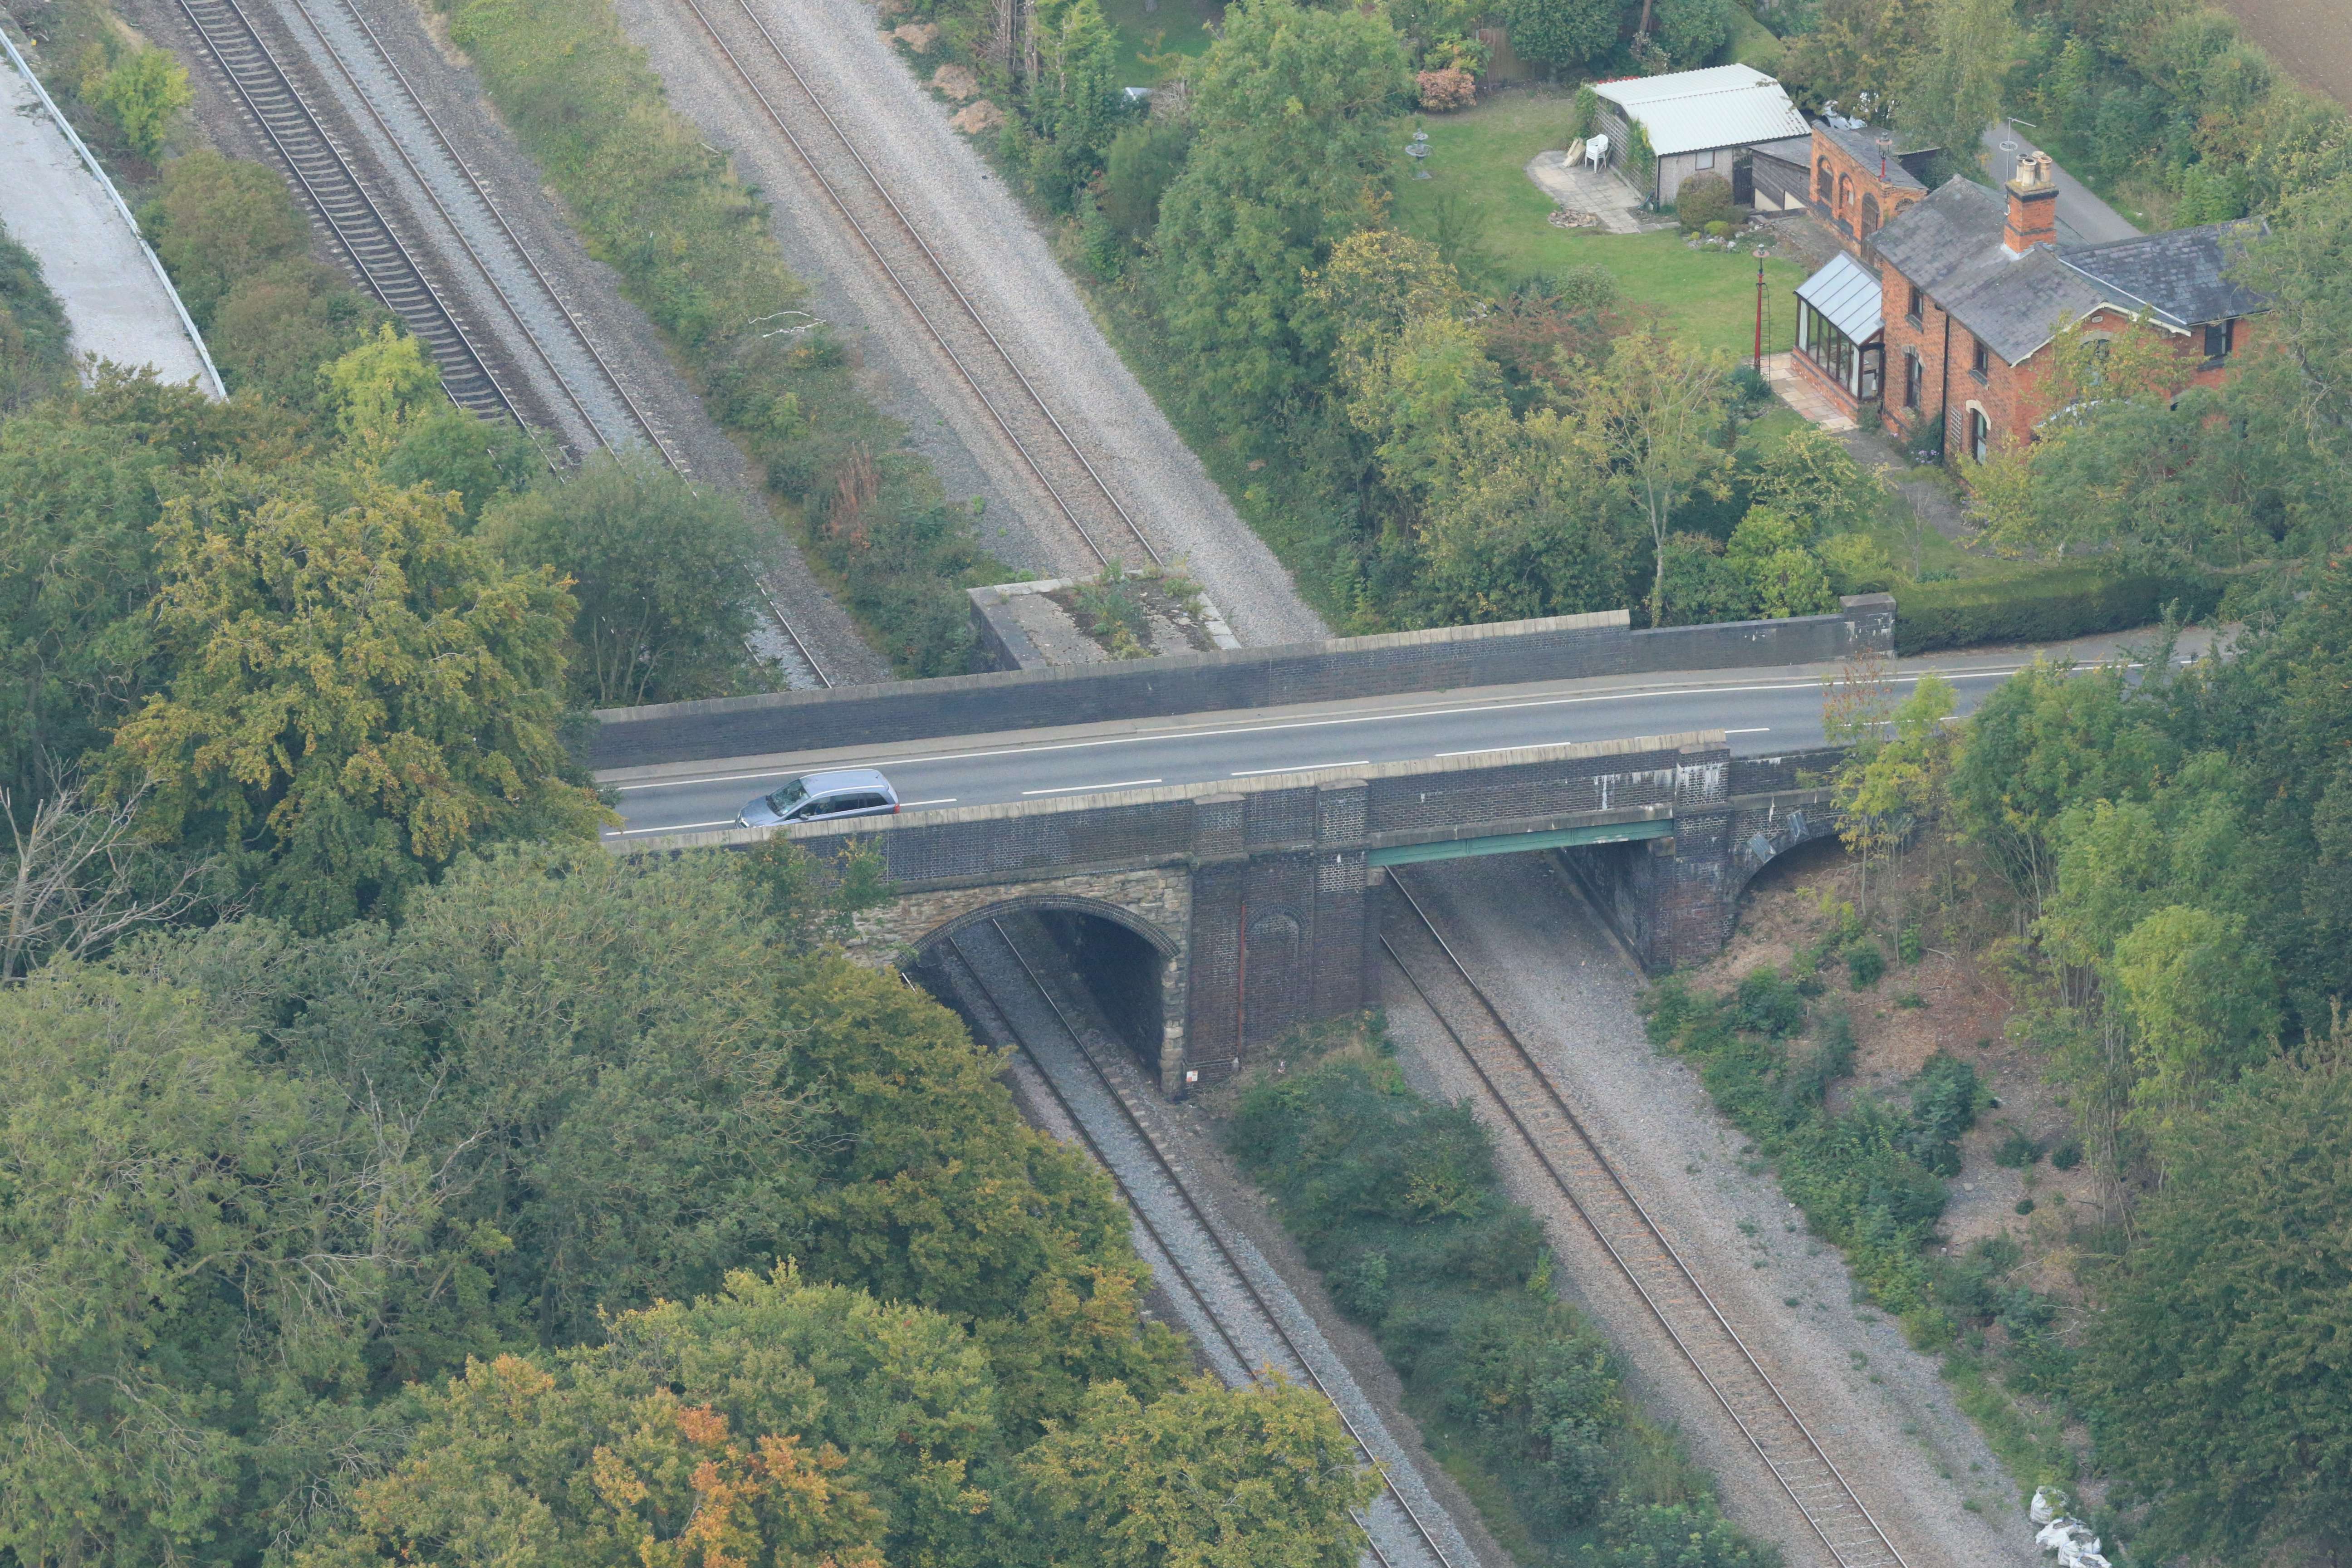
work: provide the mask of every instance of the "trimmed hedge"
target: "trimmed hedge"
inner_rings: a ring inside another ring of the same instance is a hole
[[[2165,605],[2177,601],[2189,620],[2210,616],[2221,599],[2222,584],[2218,576],[2126,574],[2092,563],[2043,567],[2014,576],[1899,586],[1896,591],[1895,648],[1904,657],[1987,643],[2053,641],[2149,625],[2162,618]]]

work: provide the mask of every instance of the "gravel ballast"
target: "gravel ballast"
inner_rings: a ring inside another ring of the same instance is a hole
[[[447,45],[441,18],[409,0],[357,0],[361,14],[459,155],[489,189],[504,216],[697,482],[736,492],[763,518],[769,504],[755,471],[707,413],[694,389],[673,363],[656,327],[622,294],[616,274],[587,255],[565,211],[490,106],[478,77],[460,53]],[[809,570],[793,542],[776,526],[765,583],[836,685],[888,680],[889,668]],[[167,0],[118,0],[125,18],[187,60],[197,96],[195,116],[207,139],[229,155],[275,164],[265,140],[229,92],[175,5]],[[362,134],[366,115],[320,89],[315,107],[332,116],[348,146],[374,170],[396,157]],[[529,357],[494,299],[467,310],[469,323],[507,365]],[[285,48],[309,26],[293,0],[268,0],[249,7]],[[313,217],[314,254],[346,273],[347,263]],[[439,220],[427,207],[423,215],[404,210],[400,220],[408,233]]]
[[[1709,1100],[1696,1073],[1649,1046],[1633,1003],[1643,983],[1620,947],[1542,856],[1517,854],[1412,868],[1412,887],[1469,967],[1913,1568],[1988,1568],[2039,1563],[2014,1483],[1955,1403],[1932,1358],[1910,1350],[1895,1322],[1863,1303],[1837,1250],[1807,1234],[1803,1220]],[[1694,1458],[1719,1478],[1726,1512],[1744,1527],[1782,1545],[1791,1564],[1830,1562],[1821,1543],[1568,1204],[1487,1101],[1474,1075],[1391,965],[1382,978],[1392,1037],[1415,1086],[1437,1098],[1470,1100],[1493,1130],[1506,1183],[1547,1225],[1570,1291],[1618,1345],[1654,1417],[1679,1428]]]
[[[854,0],[751,0],[757,11],[987,322],[1158,547],[1199,582],[1245,645],[1315,640],[1329,634],[1271,552],[1241,518],[1110,347],[1026,212],[881,37],[872,10]],[[747,97],[687,7],[676,0],[616,0],[618,15],[668,86],[670,98],[775,205],[778,237],[795,269],[817,283],[820,313],[860,349],[877,402],[903,421],[952,496],[985,499],[981,529],[990,550],[1027,576],[1084,574],[1095,563],[1058,560],[1048,542],[1061,531],[1021,515],[1039,503],[1009,449],[772,123]]]

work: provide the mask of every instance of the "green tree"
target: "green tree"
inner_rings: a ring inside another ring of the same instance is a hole
[[[1150,238],[1158,224],[1161,200],[1183,165],[1191,142],[1191,126],[1182,119],[1150,117],[1121,128],[1107,152],[1102,210],[1127,242],[1139,247]]]
[[[173,118],[194,104],[194,93],[185,70],[168,51],[150,47],[139,48],[95,80],[85,80],[80,92],[84,100],[105,110],[120,127],[131,148],[142,157],[152,159],[161,153]]]
[[[1866,528],[1877,515],[1884,490],[1877,479],[1864,471],[1835,437],[1805,424],[1761,456],[1752,489],[1753,499],[1801,525],[1801,543],[1809,545],[1822,536],[1848,533]]]
[[[1504,14],[1512,49],[1525,58],[1542,62],[1557,70],[1574,69],[1615,46],[1625,9],[1619,0],[1508,0]]]
[[[1375,1496],[1378,1482],[1363,1469],[1327,1400],[1275,1380],[1244,1391],[1229,1391],[1205,1375],[1148,1406],[1114,1382],[1096,1387],[1066,1426],[1056,1424],[1023,1458],[1024,1474],[1047,1517],[1059,1526],[1053,1560],[1087,1568],[1346,1568],[1357,1561],[1364,1540],[1352,1514]]]
[[[1931,0],[1822,0],[1813,27],[1791,39],[1784,58],[1783,74],[1798,93],[1811,104],[1836,101],[1843,111],[1885,122],[1901,114],[1900,89],[1914,62],[1931,46]]]
[[[2135,1053],[2143,1079],[2134,1097],[2153,1116],[2170,1119],[2244,1068],[2273,1055],[2278,1028],[2277,984],[2266,954],[2247,940],[2243,919],[2187,905],[2170,905],[2147,914],[2116,942],[2112,969],[2120,996],[2135,1027]]]
[[[1726,561],[1748,581],[1763,617],[1777,618],[1826,613],[1838,607],[1822,564],[1803,544],[1804,531],[1798,522],[1768,505],[1752,506],[1735,528],[1726,552]]]
[[[550,462],[530,433],[507,417],[484,418],[451,404],[428,404],[404,426],[394,447],[383,456],[379,470],[385,482],[403,488],[418,485],[459,494],[466,520],[478,524],[489,502],[521,491],[550,472]]]
[[[370,458],[380,458],[397,444],[406,427],[435,406],[441,392],[438,372],[425,358],[419,341],[382,323],[376,334],[320,368],[320,373],[337,414],[338,427],[347,446]]]
[[[194,847],[232,850],[267,905],[308,930],[325,930],[391,903],[478,838],[500,832],[588,836],[609,816],[584,786],[568,781],[569,761],[557,740],[563,637],[575,606],[544,574],[510,574],[456,528],[457,500],[359,479],[345,494],[328,478],[308,491],[270,478],[224,470],[167,506],[156,531],[161,582],[153,619],[174,671],[168,694],[152,697],[117,731],[109,767],[120,788],[154,782],[150,824]]]
[[[1838,765],[1832,778],[1832,798],[1842,816],[1841,835],[1850,849],[1865,858],[1896,856],[1917,830],[1934,825],[1947,801],[1955,741],[1947,721],[1956,708],[1953,687],[1934,673],[1918,678],[1911,695],[1887,711],[1884,726],[1868,722],[1856,726],[1849,756]],[[1900,903],[1893,910],[1895,924],[1901,925]],[[1890,886],[1900,889],[1899,879],[1890,879]]]
[[[2063,812],[2092,801],[2143,798],[2178,758],[2149,705],[2135,703],[2123,669],[2111,666],[2087,671],[2039,659],[1989,692],[1963,731],[1951,782],[1957,826],[1989,851],[1995,865],[2024,903],[2029,918],[2039,915],[2056,881],[2056,833]]]
[[[568,686],[576,707],[610,708],[727,695],[765,685],[744,647],[753,624],[751,575],[763,544],[741,500],[730,494],[695,485],[646,458],[599,458],[568,478],[499,502],[485,517],[479,536],[517,569],[541,568],[570,582],[577,607]]]
[[[2021,37],[2011,0],[1933,0],[1927,25],[1928,47],[1916,57],[1903,79],[1898,122],[1917,145],[1942,148],[1942,163],[1954,174],[1979,178],[1982,165],[1979,149],[1983,132],[2000,111],[2003,83],[2018,54]]]
[[[220,306],[241,279],[306,252],[309,236],[278,172],[266,164],[229,159],[206,148],[173,159],[163,167],[155,198],[142,213],[142,221],[197,325],[209,331]]]
[[[1300,418],[1315,400],[1325,372],[1316,354],[1304,274],[1322,266],[1333,243],[1370,222],[1394,153],[1392,122],[1409,83],[1401,47],[1390,24],[1376,13],[1303,8],[1286,0],[1244,0],[1227,10],[1223,33],[1193,78],[1192,151],[1160,203],[1157,291],[1171,343],[1191,363],[1191,396],[1222,430],[1251,446],[1271,447],[1282,425]]]
[[[1727,363],[1723,355],[1667,339],[1648,327],[1617,339],[1594,387],[1597,410],[1613,461],[1626,479],[1650,530],[1655,556],[1649,614],[1652,626],[1666,625],[1665,559],[1675,512],[1696,493],[1722,496],[1730,457],[1712,442],[1723,424]]]
[[[1733,0],[1655,0],[1650,8],[1654,37],[1677,69],[1699,68],[1708,64],[1731,38],[1739,13]]]
[[[121,1564],[257,1559],[271,1531],[296,1523],[277,1488],[331,1464],[330,1448],[372,1464],[384,1438],[341,1402],[365,1382],[354,1348],[391,1273],[415,1267],[434,1205],[429,1179],[347,1135],[340,1095],[322,1102],[279,1069],[252,1064],[249,1042],[208,1021],[197,995],[178,988],[60,962],[0,997],[0,1548],[19,1562]],[[295,1408],[255,1397],[274,1382],[305,1411]]]
[[[1097,0],[1042,0],[1026,23],[1038,57],[1038,73],[1029,83],[1024,110],[1034,136],[1028,145],[1032,182],[1055,210],[1070,211],[1080,194],[1100,172],[1128,110],[1118,77],[1119,45]]]
[[[2087,1314],[2084,1394],[2102,1456],[2128,1498],[2148,1509],[2134,1548],[2156,1560],[2227,1556],[2292,1540],[2337,1539],[2352,1529],[2352,1379],[2338,1351],[2342,1325],[2351,1317],[2352,1240],[2341,1220],[2352,1200],[2352,1079],[2341,1030],[2332,1041],[2251,1074],[2208,1110],[2181,1116],[2160,1141],[2168,1181],[2141,1205],[2137,1243],[2098,1284],[2100,1310]]]

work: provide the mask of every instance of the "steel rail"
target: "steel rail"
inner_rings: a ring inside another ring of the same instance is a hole
[[[993,916],[989,922],[1052,1011],[1077,1053],[1150,1155],[1152,1162],[1259,1314],[1318,1394],[1323,1396],[1440,1565],[1452,1568],[1452,1563],[1430,1529],[1370,1449],[1347,1412],[1341,1407],[1231,1247],[1176,1173],[1174,1163],[1126,1099],[1026,957]],[[1213,1324],[1236,1361],[1246,1372],[1251,1363],[1189,1271],[1132,1196],[1129,1205]],[[1021,1043],[1049,1090],[1106,1171],[1120,1178],[1033,1049]],[[959,944],[956,953],[1010,1027],[1011,1019]],[[1367,1543],[1384,1564],[1389,1561],[1367,1532]]]
[[[1534,1156],[1728,1415],[1841,1568],[1907,1567],[1905,1559],[1656,1222],[1635,1195],[1486,993],[1477,984],[1398,871],[1391,869],[1390,880],[1524,1071],[1640,1225],[1664,1260],[1664,1281],[1705,1309],[1701,1316],[1737,1352],[1732,1371],[1745,1371],[1767,1397],[1764,1414],[1781,1418],[1828,1479],[1824,1484],[1792,1478],[1665,1309],[1654,1287],[1592,1212],[1471,1046],[1384,932],[1380,939],[1383,947]],[[1826,1491],[1832,1505],[1841,1500],[1867,1528],[1867,1534],[1843,1541],[1834,1538],[1811,1496]]]
[[[198,36],[373,294],[434,351],[450,400],[476,414],[489,412],[483,398],[454,387],[435,322],[445,328],[504,414],[527,432],[530,426],[416,258],[399,237],[238,0],[178,0]],[[341,0],[453,165],[460,173],[665,465],[683,477],[689,472],[454,144],[353,0]],[[357,79],[349,62],[305,5],[304,17],[339,72],[597,442],[610,448],[614,443],[583,405],[579,395]],[[298,137],[301,149],[330,164],[409,275],[416,294],[433,309],[425,319],[399,302],[412,292],[383,279],[353,234],[289,142]],[[753,568],[745,566],[764,607],[823,688],[834,683]],[[241,29],[251,47],[235,63],[215,26],[198,12],[198,6],[217,7]],[[263,96],[281,97],[286,108],[274,113]]]
[[[339,0],[426,126],[450,165],[459,173],[610,388],[667,467],[682,476],[688,472],[498,206],[488,189],[452,142],[354,0]],[[614,443],[600,427],[508,291],[475,247],[333,43],[303,3],[298,7],[359,100],[497,297],[598,444],[610,448]]]
[[[404,244],[245,10],[234,0],[177,0],[193,28],[373,294],[431,349],[446,393],[454,403],[478,414],[502,412],[526,430],[529,425],[453,310],[440,297],[423,266]],[[322,189],[321,181],[339,180],[348,192]],[[230,36],[230,23],[243,33],[244,46]],[[374,234],[359,232],[371,224]]]
[[[872,234],[714,25],[700,0],[684,2],[894,287],[1065,518],[1101,564],[1112,565],[1111,558],[1084,522],[929,312]],[[1086,455],[847,134],[747,0],[736,0],[736,5],[816,112],[938,278],[1018,384],[1033,405],[1156,567],[1166,565],[1163,558]]]

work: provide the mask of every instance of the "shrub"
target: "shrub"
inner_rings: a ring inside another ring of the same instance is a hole
[[[0,416],[71,384],[69,331],[60,305],[43,280],[35,257],[8,238],[4,226],[0,226]]]
[[[1417,72],[1416,84],[1421,108],[1433,112],[1448,112],[1473,107],[1475,101],[1475,79],[1467,71],[1454,68]]]
[[[1864,990],[1876,984],[1885,973],[1886,962],[1884,952],[1875,941],[1865,939],[1848,949],[1846,958],[1852,987],[1855,991]]]
[[[1805,1002],[1794,983],[1783,976],[1779,970],[1768,965],[1750,972],[1738,984],[1736,1019],[1738,1026],[1779,1039],[1796,1033],[1804,1026]]]
[[[2038,568],[2000,578],[1901,586],[1896,593],[1895,645],[1905,657],[1985,643],[2054,641],[2152,624],[2161,618],[2165,605],[2178,600],[2189,620],[2209,616],[2220,602],[2222,582],[2212,574],[2174,576],[2122,573],[2096,564],[2064,564]]]
[[[1996,1164],[2004,1168],[2019,1169],[2032,1163],[2041,1157],[2041,1147],[2032,1137],[2021,1131],[2011,1130],[1997,1148],[1993,1157]]]
[[[1678,221],[1685,231],[1698,231],[1716,222],[1730,222],[1736,215],[1729,181],[1715,174],[1696,174],[1683,181],[1676,193],[1675,209]]]
[[[1729,220],[1715,220],[1707,223],[1705,226],[1705,231],[1710,237],[1719,239],[1728,239],[1736,233],[1738,226]]]
[[[2050,1153],[2050,1162],[2053,1168],[2062,1171],[2071,1170],[2079,1164],[2083,1157],[2083,1151],[2080,1142],[2071,1137],[2057,1145]]]
[[[143,47],[114,68],[83,82],[80,93],[85,101],[102,109],[117,122],[131,150],[150,160],[161,153],[173,117],[194,104],[194,95],[186,71],[167,50]]]
[[[1900,961],[1906,965],[1915,965],[1921,961],[1925,952],[1923,932],[1916,923],[1905,925],[1897,935],[1897,951]]]

